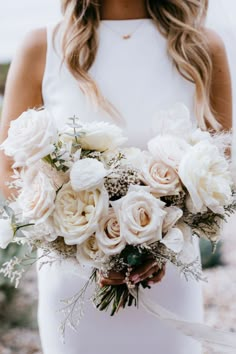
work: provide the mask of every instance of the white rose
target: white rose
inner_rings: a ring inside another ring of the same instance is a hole
[[[164,109],[160,110],[153,115],[152,120],[152,128],[153,134],[160,135],[166,134],[180,137],[185,138],[190,134],[193,128],[193,124],[191,120],[189,109],[182,103],[177,103],[170,109]]]
[[[180,181],[178,176],[175,170],[161,161],[157,161],[152,158],[149,154],[144,152],[142,158],[139,162],[141,173],[141,180],[147,185],[151,187],[151,191],[155,196],[159,197],[169,195],[175,195],[179,193],[182,189]]]
[[[190,148],[191,147],[185,140],[178,137],[173,136],[169,135],[165,135],[163,136],[159,135],[148,142],[148,149],[152,155],[155,160],[160,161],[173,168],[177,170],[180,162],[183,157]]]
[[[164,209],[166,213],[163,223],[163,232],[166,233],[172,228],[175,226],[175,225],[183,215],[183,211],[179,208],[175,206],[170,206],[172,207],[168,207],[164,208]]]
[[[199,129],[195,129],[189,137],[189,142],[191,145],[195,145],[201,141],[206,140],[212,142],[213,140],[211,134],[207,131],[202,131],[202,130],[198,128]]]
[[[123,135],[122,130],[116,125],[101,121],[99,122],[95,121],[91,123],[82,123],[81,128],[76,129],[82,133],[78,136],[77,141],[81,145],[82,149],[87,150],[93,150],[100,151],[111,150],[115,149],[123,144],[127,139]],[[72,134],[71,129],[66,132]]]
[[[10,219],[0,219],[0,248],[5,249],[6,249],[8,245],[12,242],[14,235],[14,231]]]
[[[104,258],[104,255],[100,249],[95,236],[93,235],[92,235],[80,245],[77,245],[77,252],[76,257],[80,265],[87,267],[92,267],[99,268],[100,265]]]
[[[126,244],[125,240],[120,233],[120,226],[115,213],[113,209],[111,207],[109,210],[109,214],[102,219],[99,224],[99,227],[96,233],[96,237],[100,248],[107,256],[118,254],[125,248]]]
[[[53,152],[55,148],[53,144],[57,141],[57,131],[53,121],[53,119],[47,110],[39,110],[39,111],[31,109],[25,112],[17,119],[12,121],[8,133],[8,137],[1,146],[1,149],[4,150],[5,154],[13,158],[15,162],[13,168],[29,166],[44,157]]]
[[[99,223],[103,216],[107,214],[108,210],[108,203],[109,201],[107,192],[105,187],[96,188],[92,190],[88,190],[77,192],[73,190],[70,183],[64,185],[57,195],[55,203],[55,209],[53,216],[55,227],[58,232],[58,235],[63,236],[66,244],[70,245],[83,243],[87,239],[97,230]]]
[[[54,209],[54,201],[56,196],[56,192],[49,178],[42,172],[34,167],[27,170],[23,178],[23,183],[21,191],[17,199],[17,203],[21,211],[23,219],[29,220],[30,222],[41,223],[45,221],[52,213]]]
[[[121,153],[123,153],[125,157],[125,158],[121,160],[121,165],[129,165],[135,168],[139,169],[140,167],[140,160],[142,157],[142,151],[138,148],[133,147],[129,147],[127,148],[122,148]]]
[[[108,174],[108,172],[104,167],[103,163],[100,162],[96,159],[90,158],[84,158],[86,159],[79,160],[73,164],[70,174],[71,185],[74,191],[79,191],[96,187],[103,182],[104,177]]]
[[[166,213],[163,209],[164,203],[157,199],[149,193],[150,189],[147,187],[143,187],[131,186],[127,194],[122,198],[111,203],[114,209],[120,224],[120,234],[125,239],[128,244],[136,245],[138,244],[155,242],[162,238],[162,224]]]
[[[191,150],[185,155],[180,164],[179,169],[179,175],[182,181],[182,182],[189,192],[194,209],[197,213],[203,211],[206,206],[215,213],[224,213],[224,206],[229,205],[232,201],[232,193],[231,188],[232,182],[229,170],[229,165],[225,158],[220,153],[216,146],[215,146],[208,141],[202,141],[191,148]]]

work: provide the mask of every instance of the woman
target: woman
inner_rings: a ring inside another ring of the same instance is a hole
[[[208,0],[102,0],[98,1],[86,0],[62,0],[63,19],[60,25],[37,30],[29,35],[12,63],[7,82],[2,122],[1,140],[5,140],[10,122],[30,107],[38,107],[43,105],[52,112],[59,127],[63,126],[67,117],[75,115],[84,120],[101,120],[115,121],[124,126],[130,144],[143,148],[152,135],[153,114],[160,109],[170,108],[177,102],[183,102],[190,110],[192,119],[203,129],[231,129],[231,91],[230,78],[226,54],[222,40],[214,33],[204,28],[203,22],[207,10]],[[143,354],[145,350],[150,354],[201,354],[201,345],[159,322],[141,309],[131,308],[121,310],[112,319],[108,313],[99,312],[88,302],[78,333],[68,330],[66,334],[66,344],[61,344],[57,330],[62,316],[57,310],[60,306],[59,301],[73,295],[83,286],[84,280],[67,268],[53,265],[51,268],[46,266],[39,272],[39,325],[44,354],[113,354],[133,352],[137,354]],[[152,287],[147,294],[154,300],[187,320],[198,322],[202,320],[202,307],[201,286],[195,282],[187,282],[180,278],[172,266],[167,267],[166,271],[157,269],[153,263],[149,262],[143,267],[134,271],[132,275],[132,281],[137,282],[152,275]],[[1,184],[7,196],[9,192],[4,184],[11,176],[11,161],[2,155]],[[101,286],[108,284],[119,284],[124,281],[121,274],[110,274],[109,278],[100,277]]]

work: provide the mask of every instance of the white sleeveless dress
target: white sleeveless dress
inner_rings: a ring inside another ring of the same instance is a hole
[[[182,102],[189,108],[193,119],[193,102],[194,88],[191,83],[182,78],[173,65],[166,52],[166,41],[158,31],[150,19],[142,20],[102,21],[99,30],[100,43],[98,53],[94,64],[90,71],[105,96],[112,102],[122,115],[125,133],[129,140],[128,144],[144,148],[148,140],[153,136],[152,123],[152,116],[157,110],[169,108],[178,102]],[[66,341],[63,345],[59,338],[58,329],[62,316],[57,310],[62,307],[60,300],[67,298],[78,292],[85,282],[83,278],[70,272],[70,268],[56,265],[43,267],[38,273],[39,289],[39,298],[38,319],[43,351],[44,354],[126,354],[130,353],[141,354],[202,354],[201,346],[193,340],[184,336],[153,317],[142,309],[130,308],[120,311],[115,317],[110,317],[109,312],[98,312],[91,303],[86,304],[85,315],[81,321],[78,333],[68,329],[66,333]],[[64,125],[66,118],[75,115],[85,121],[102,120],[113,121],[109,116],[101,112],[86,99],[79,87],[78,83],[63,64],[61,68],[59,34],[56,38],[55,50],[52,43],[52,34],[54,26],[48,26],[47,32],[48,42],[46,65],[42,87],[44,104],[53,113],[59,128]],[[151,290],[147,291],[152,300],[190,321],[203,321],[201,284],[193,281],[187,282],[179,276],[174,267],[170,265],[162,282],[153,286]],[[129,40],[123,40],[119,34],[125,34],[133,31],[138,28]]]

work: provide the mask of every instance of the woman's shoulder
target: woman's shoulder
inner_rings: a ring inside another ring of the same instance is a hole
[[[214,30],[210,28],[204,28],[204,32],[206,36],[209,48],[212,55],[217,54],[219,54],[219,52],[225,51],[225,45],[223,40],[221,36]]]

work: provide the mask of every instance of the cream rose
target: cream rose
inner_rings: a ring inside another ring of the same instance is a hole
[[[27,238],[36,240],[45,241],[51,242],[57,239],[57,233],[54,227],[52,218],[50,215],[45,222],[35,225],[25,227],[27,228],[22,228],[21,231],[24,235]]]
[[[87,266],[92,267],[99,268],[99,266],[103,260],[104,259],[104,255],[99,246],[96,239],[95,235],[92,235],[80,245],[77,245],[77,252],[76,257],[80,265],[87,267]]]
[[[70,183],[66,183],[62,188],[57,195],[55,203],[55,209],[53,216],[55,227],[59,235],[64,237],[66,244],[70,245],[77,244],[81,244],[91,236],[97,230],[100,220],[108,213],[108,195],[105,187],[96,188],[88,191],[88,190],[77,192],[73,190]]]
[[[108,173],[108,172],[104,167],[103,163],[102,163],[95,159],[91,158],[84,158],[86,159],[77,160],[72,167],[70,174],[71,185],[74,191],[79,191],[96,187],[102,183],[104,179],[104,178]]]
[[[113,209],[111,208],[110,207],[108,215],[103,218],[99,223],[99,227],[96,233],[96,237],[100,248],[107,256],[118,254],[124,249],[126,244],[125,239],[121,236],[120,231],[120,226],[115,213]]]
[[[121,237],[125,239],[128,244],[136,245],[138,244],[155,242],[162,238],[162,228],[163,220],[166,214],[163,209],[164,203],[152,196],[148,187],[139,187],[131,186],[127,194],[122,198],[111,203],[119,220]]]
[[[161,161],[155,161],[151,155],[145,152],[144,152],[141,159],[140,164],[141,175],[141,179],[143,183],[151,187],[151,193],[158,197],[169,195],[175,195],[179,193],[182,189],[180,181],[178,176],[175,170]]]
[[[160,161],[178,171],[179,164],[183,157],[189,150],[191,146],[187,143],[184,139],[170,135],[159,135],[148,142],[148,149],[153,157],[156,161]]]
[[[0,219],[0,248],[5,249],[6,249],[8,245],[12,242],[14,235],[14,231],[10,219]]]
[[[36,110],[30,109],[22,114],[18,119],[12,121],[8,133],[8,137],[1,146],[7,156],[13,157],[14,161],[13,168],[28,166],[30,166],[37,161],[46,156],[54,151],[54,144],[57,140],[57,130],[54,124],[53,119],[47,110]]]
[[[23,183],[21,191],[17,199],[17,203],[22,213],[22,218],[31,221],[29,222],[41,223],[45,221],[52,213],[54,209],[54,201],[56,196],[56,192],[50,179],[42,172],[36,168],[32,167],[27,170],[23,177]]]
[[[179,169],[179,175],[184,185],[188,190],[193,206],[193,212],[201,212],[207,207],[215,213],[224,213],[224,206],[229,205],[232,201],[232,192],[231,190],[232,182],[229,170],[229,165],[225,158],[220,153],[216,146],[212,145],[209,141],[202,141],[191,148],[189,152],[185,155],[180,164]]]

